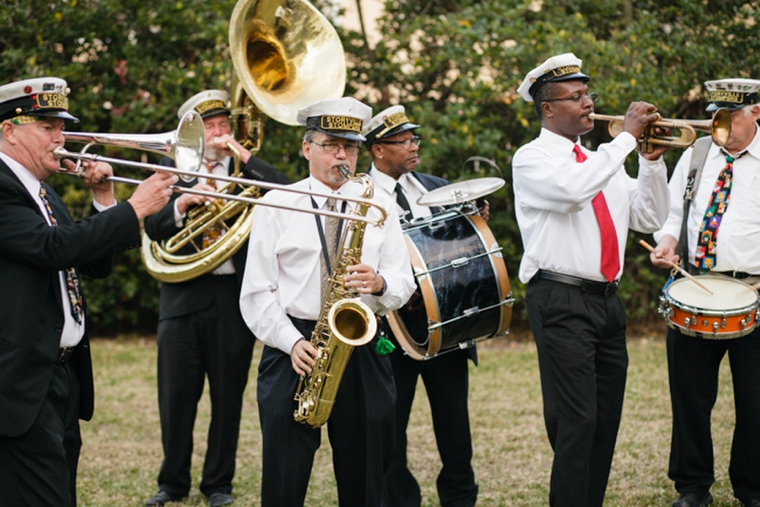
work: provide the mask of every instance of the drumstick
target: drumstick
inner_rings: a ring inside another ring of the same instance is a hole
[[[701,283],[694,277],[675,263],[669,260],[661,259],[666,262],[676,269],[684,276],[692,281],[696,284],[701,288],[705,290],[712,295],[715,295],[710,289]],[[642,239],[639,243],[651,252],[654,253],[654,248]]]

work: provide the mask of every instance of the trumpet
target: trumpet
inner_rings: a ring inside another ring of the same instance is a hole
[[[653,145],[667,146],[677,148],[689,148],[697,139],[697,131],[710,133],[714,143],[719,146],[723,146],[728,141],[731,131],[731,119],[729,110],[722,108],[716,111],[711,120],[696,120],[660,119],[649,124],[638,141],[642,151],[649,153],[653,151]],[[608,131],[613,138],[623,132],[624,116],[613,116],[590,113],[589,119],[609,122]],[[666,136],[657,134],[656,127],[672,129],[678,132],[678,136]]]

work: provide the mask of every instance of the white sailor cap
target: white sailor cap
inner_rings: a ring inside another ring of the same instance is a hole
[[[362,133],[362,127],[370,119],[372,112],[371,108],[362,102],[351,97],[344,97],[337,99],[328,99],[319,101],[298,111],[297,120],[300,125],[306,126],[307,130],[316,130],[333,136],[356,141],[366,141]]]
[[[707,89],[707,101],[710,103],[705,110],[712,112],[720,108],[731,110],[739,109],[745,106],[758,103],[758,91],[760,88],[760,80],[747,79],[741,78],[735,78],[704,82]]]
[[[17,117],[26,117],[30,123],[41,117],[56,118],[78,122],[77,118],[68,113],[68,95],[70,91],[65,80],[55,77],[43,77],[23,80],[0,86],[0,121]]]
[[[400,105],[396,105],[388,108],[379,113],[366,123],[362,133],[366,139],[365,144],[368,148],[376,141],[385,137],[389,137],[410,130],[419,128],[420,126],[411,122],[406,115],[404,106]]]
[[[578,58],[571,52],[551,57],[528,73],[517,90],[523,99],[529,102],[533,102],[533,96],[539,88],[548,82],[557,82],[577,79],[587,82],[591,79],[580,71],[582,60]]]
[[[219,114],[230,114],[230,96],[225,90],[206,90],[195,95],[182,104],[178,111],[177,116],[181,119],[187,113],[192,110],[196,111],[202,119]]]

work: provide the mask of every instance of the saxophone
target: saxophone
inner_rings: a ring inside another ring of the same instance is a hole
[[[374,314],[366,304],[362,302],[356,289],[344,287],[344,278],[347,273],[347,267],[360,263],[366,221],[349,220],[343,232],[332,268],[332,274],[327,284],[319,317],[311,337],[311,342],[317,349],[316,363],[311,373],[301,377],[295,395],[298,406],[294,413],[294,420],[318,428],[327,422],[336,398],[343,373],[354,348],[369,343],[376,334],[377,322]],[[366,173],[352,178],[344,165],[340,170],[349,179],[363,184],[362,198],[370,199],[374,193],[372,180]],[[352,214],[366,216],[369,205],[360,203]]]

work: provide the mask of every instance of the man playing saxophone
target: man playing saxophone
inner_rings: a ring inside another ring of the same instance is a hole
[[[342,261],[333,257],[341,230],[347,227],[349,220],[302,212],[312,210],[334,210],[345,215],[357,207],[356,202],[344,199],[362,198],[364,187],[348,177],[355,172],[363,125],[371,116],[371,108],[351,97],[320,101],[299,111],[298,120],[307,129],[301,146],[309,165],[310,177],[294,184],[293,189],[308,190],[310,194],[272,190],[263,199],[272,206],[258,206],[254,216],[240,304],[243,317],[254,334],[265,344],[259,367],[257,393],[263,445],[262,487],[262,507],[303,506],[315,453],[320,445],[321,430],[294,420],[299,377],[313,372],[318,352],[309,339],[320,315],[329,273]],[[393,448],[395,388],[389,359],[376,336],[369,344],[356,348],[347,362],[327,427],[330,440],[340,505],[379,506],[382,478]],[[396,213],[388,213],[383,226],[366,225],[359,261],[352,259],[343,278],[345,287],[353,289],[372,312],[381,315],[401,307],[415,290],[409,259]],[[393,210],[395,204],[385,196],[375,196],[373,202],[385,210]],[[382,212],[376,207],[369,207],[366,218],[381,218]],[[331,199],[317,194],[334,194]]]

